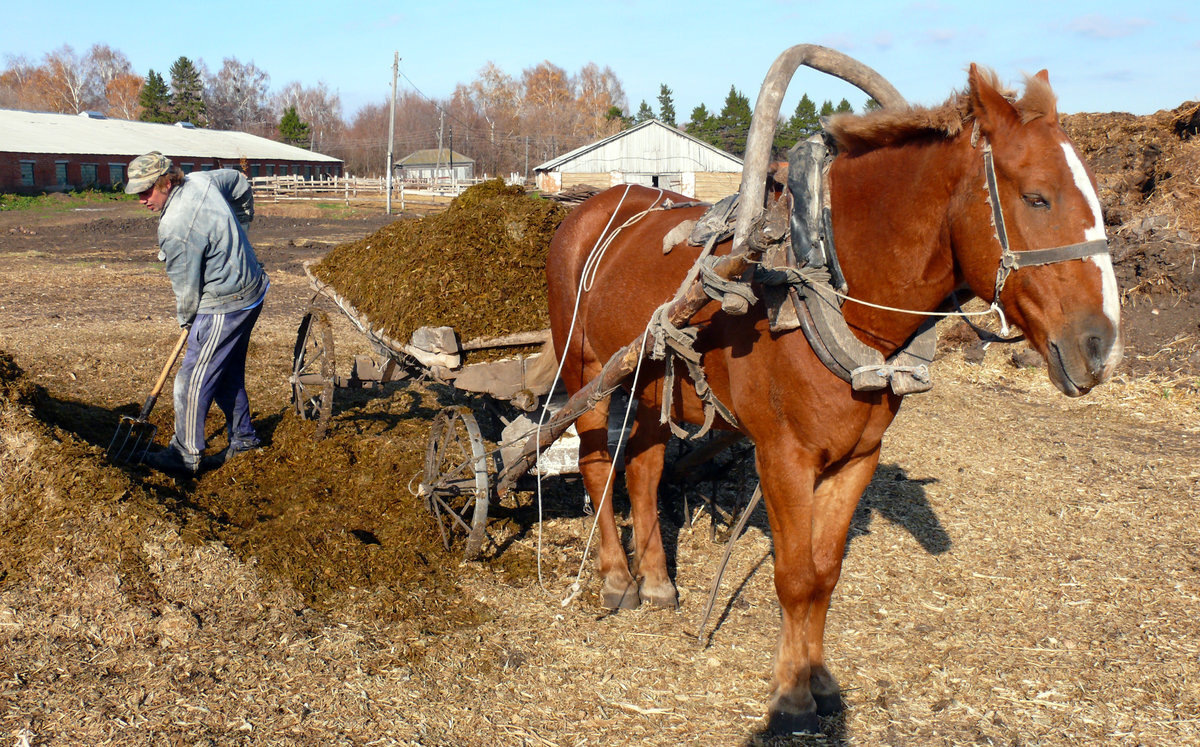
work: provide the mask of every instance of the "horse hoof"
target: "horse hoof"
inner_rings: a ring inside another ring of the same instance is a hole
[[[845,704],[841,696],[840,688],[836,680],[823,665],[813,669],[810,679],[810,691],[816,702],[818,711],[822,715],[836,714],[845,710]]]
[[[673,584],[668,581],[655,584],[644,581],[640,589],[640,596],[642,600],[649,603],[658,608],[677,609],[679,605],[677,591]]]
[[[648,602],[655,607],[674,610],[678,609],[679,604],[677,596],[673,591],[668,594],[658,594],[648,593],[643,589],[641,595],[642,600]]]
[[[623,609],[627,610],[635,609],[640,605],[641,599],[635,584],[630,584],[622,589],[614,589],[606,588],[601,591],[601,606],[607,609]]]
[[[816,735],[822,733],[819,716],[816,710],[801,712],[796,712],[772,710],[769,715],[766,731],[769,736],[786,736],[796,734]]]

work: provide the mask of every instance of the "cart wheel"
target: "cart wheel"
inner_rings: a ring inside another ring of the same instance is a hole
[[[437,524],[445,546],[449,551],[456,534],[466,534],[464,557],[469,560],[477,559],[482,548],[487,517],[490,489],[484,443],[475,417],[467,407],[449,407],[438,413],[432,424],[420,493]]]
[[[331,325],[325,312],[311,310],[304,315],[298,330],[294,351],[292,374],[290,380],[292,387],[292,404],[297,415],[306,420],[316,420],[316,439],[325,437],[331,414],[335,381],[335,355]]]

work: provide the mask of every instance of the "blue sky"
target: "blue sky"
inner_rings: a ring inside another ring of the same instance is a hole
[[[180,54],[203,61],[211,72],[229,55],[269,72],[273,91],[294,80],[309,86],[321,81],[339,93],[347,120],[364,104],[384,102],[390,93],[392,52],[402,57],[400,86],[434,98],[446,98],[458,83],[469,83],[489,60],[514,77],[545,59],[573,73],[589,62],[611,67],[624,86],[631,112],[644,100],[656,109],[660,83],[670,86],[681,122],[698,103],[719,111],[732,84],[753,102],[773,58],[792,44],[815,43],[837,48],[878,70],[912,103],[935,104],[966,83],[965,67],[972,61],[994,68],[1005,82],[1020,84],[1023,74],[1048,69],[1062,112],[1126,111],[1141,115],[1200,98],[1200,9],[1195,0],[1145,0],[1141,2],[1017,0],[998,3],[921,0],[833,2],[826,0],[694,0],[690,3],[636,2],[422,0],[418,2],[204,2],[104,3],[71,1],[6,3],[0,35],[0,55],[23,55],[33,61],[66,43],[80,53],[99,42],[126,53],[139,75],[152,68],[164,73]],[[794,79],[782,109],[788,115],[803,91],[815,101],[847,99],[859,111],[865,98],[858,90],[803,68]]]

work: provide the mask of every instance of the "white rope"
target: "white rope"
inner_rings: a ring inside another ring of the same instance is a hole
[[[1000,305],[993,301],[987,310],[972,312],[961,311],[945,312],[911,310],[872,303],[841,293],[831,287],[827,287],[828,292],[841,299],[861,305],[880,310],[919,316],[962,317],[987,316],[993,314],[997,314],[1001,328],[1000,335],[1007,336],[1010,329],[1005,315]]]

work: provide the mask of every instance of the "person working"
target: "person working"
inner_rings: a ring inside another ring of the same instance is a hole
[[[163,261],[176,298],[176,313],[180,326],[189,329],[187,351],[174,382],[175,433],[169,445],[161,451],[147,453],[143,463],[159,471],[189,474],[197,473],[202,465],[221,464],[237,454],[261,446],[253,426],[245,386],[245,365],[251,332],[259,316],[269,282],[245,232],[254,214],[251,184],[241,172],[231,169],[185,174],[160,153],[154,152],[136,158],[129,164],[126,193],[137,194],[142,205],[161,216],[158,228],[159,261]],[[229,435],[229,446],[218,455],[204,460],[206,416],[214,400],[224,413]]]

